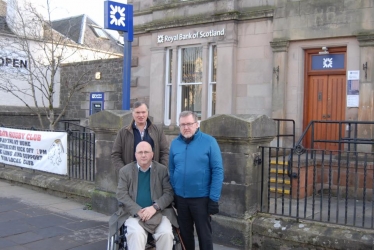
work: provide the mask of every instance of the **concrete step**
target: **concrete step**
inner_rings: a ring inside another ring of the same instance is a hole
[[[289,170],[285,169],[284,170],[279,168],[277,169],[273,167],[270,169],[270,173],[273,174],[283,175],[283,174],[287,176],[288,178],[288,171]]]
[[[286,188],[282,189],[284,188],[280,187],[276,188],[271,186],[270,188],[270,192],[273,193],[277,192],[278,193],[282,194],[283,193],[289,195],[291,193],[289,187],[288,189]]]
[[[275,183],[282,184],[291,185],[291,182],[288,176],[287,177],[286,179],[283,179],[283,176],[278,176],[278,178],[272,177],[270,179],[270,183]]]
[[[276,160],[271,160],[270,163],[272,165],[277,165],[284,166],[282,165],[288,166],[288,161],[283,161],[278,159],[278,165]]]
[[[288,195],[291,193],[291,181],[288,175],[288,161],[283,161],[278,158],[278,161],[273,159],[270,162],[271,167],[270,172],[271,176],[270,177],[270,182],[271,184],[270,189],[270,193],[278,193]]]

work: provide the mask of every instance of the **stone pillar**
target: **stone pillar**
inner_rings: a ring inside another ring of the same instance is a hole
[[[92,206],[93,210],[106,213],[107,214],[112,214],[118,209],[118,203],[115,195],[118,182],[118,173],[119,169],[112,168],[111,159],[111,152],[116,135],[119,129],[130,124],[132,121],[132,116],[131,111],[125,110],[105,110],[89,116],[89,126],[95,133],[95,190],[92,196]]]
[[[204,42],[203,47],[203,53],[202,57],[204,58],[203,61],[203,69],[202,84],[201,103],[201,120],[205,120],[207,118],[208,104],[208,97],[209,77],[209,70],[205,70],[210,68],[209,67],[209,44]]]
[[[222,153],[224,168],[224,180],[222,194],[220,201],[220,213],[213,218],[213,228],[214,242],[229,245],[243,249],[251,249],[251,241],[248,237],[251,233],[251,217],[259,211],[261,202],[261,188],[262,172],[261,165],[256,165],[254,162],[255,157],[261,156],[259,146],[269,146],[276,134],[276,126],[275,121],[264,115],[217,115],[201,122],[200,126],[202,131],[215,137],[219,144]],[[262,200],[267,200],[266,194],[263,194]],[[267,181],[266,174],[262,180]]]
[[[236,74],[237,66],[236,68],[237,60],[237,48],[238,40],[237,42],[238,31],[237,24],[233,23],[227,23],[225,30],[225,35],[226,37],[224,41],[217,42],[217,70],[216,105],[216,114],[229,114],[236,113]]]
[[[173,129],[177,124],[177,118],[178,120],[177,113],[177,105],[178,107],[177,101],[177,97],[178,91],[177,93],[178,87],[178,73],[177,75],[178,69],[178,62],[177,64],[178,56],[178,47],[174,46],[173,48],[172,46],[172,51],[173,55],[172,56],[172,65],[170,65],[170,66],[172,70],[172,96],[170,106],[171,104],[171,125]]]
[[[359,42],[360,50],[360,79],[359,100],[358,117],[358,121],[373,121],[374,119],[373,95],[374,89],[373,85],[374,79],[373,80],[374,67],[374,33],[369,34],[363,34],[356,36]],[[360,125],[358,128],[358,137],[361,138],[374,139],[373,125]],[[368,152],[373,151],[372,145],[358,145],[358,150],[361,151]],[[365,74],[365,70],[363,70],[363,64],[367,64],[366,77]]]
[[[164,117],[165,97],[165,69],[166,71],[165,64],[166,66],[165,59],[165,48],[151,48],[151,59],[149,89],[149,94],[150,98],[149,105],[149,112],[155,119],[154,123],[163,124]]]
[[[288,117],[286,117],[286,95],[287,89],[286,89],[288,61],[287,59],[288,55],[288,51],[289,41],[287,40],[277,40],[270,43],[273,50],[273,67],[272,90],[272,118],[284,119]],[[285,123],[280,123],[280,130],[281,134],[285,134]],[[284,145],[283,141],[280,142]],[[283,138],[280,139],[283,140]]]

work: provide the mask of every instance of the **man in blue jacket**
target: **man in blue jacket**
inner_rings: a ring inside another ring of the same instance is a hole
[[[223,168],[221,152],[217,142],[213,137],[200,131],[197,115],[191,111],[184,111],[180,113],[179,119],[180,135],[172,141],[170,149],[169,160],[169,165],[170,181],[174,190],[175,196],[174,200],[178,215],[178,221],[180,228],[181,236],[187,250],[195,250],[194,233],[194,224],[196,229],[198,237],[200,250],[213,250],[211,220],[210,216],[219,212],[219,207],[218,203],[221,193],[223,178]]]

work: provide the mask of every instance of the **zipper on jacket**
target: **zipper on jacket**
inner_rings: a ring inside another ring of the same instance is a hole
[[[187,154],[188,144],[186,144],[186,148],[185,161],[184,173],[183,180],[183,184],[184,182],[183,187],[184,187],[183,189],[183,193],[184,197],[186,197],[185,193],[186,185],[186,181],[185,183],[186,178],[186,174],[187,164],[186,165],[187,161]]]

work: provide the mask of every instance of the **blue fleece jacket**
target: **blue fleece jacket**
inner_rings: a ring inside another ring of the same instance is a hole
[[[186,143],[180,135],[172,141],[170,149],[169,160],[169,165],[170,181],[176,195],[186,198],[193,198],[208,197],[212,200],[217,202],[219,199],[221,194],[223,179],[223,168],[221,152],[217,142],[213,137],[198,130],[194,136],[190,143]]]

